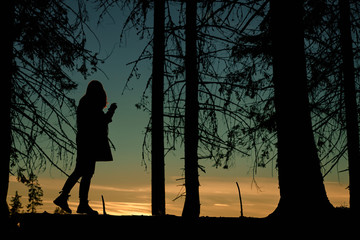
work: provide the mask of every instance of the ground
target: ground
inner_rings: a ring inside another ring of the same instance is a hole
[[[149,216],[117,216],[103,215],[93,216],[74,214],[61,215],[44,213],[40,214],[19,214],[16,218],[12,218],[9,230],[13,234],[20,237],[28,237],[32,236],[40,238],[60,237],[64,236],[72,238],[84,237],[92,236],[94,239],[107,237],[132,238],[138,239],[147,237],[173,238],[177,239],[190,237],[205,239],[247,238],[250,236],[259,239],[264,237],[271,238],[282,236],[299,239],[303,236],[340,237],[342,239],[356,230],[351,227],[355,223],[349,212],[340,212],[342,213],[324,218],[314,218],[310,216],[299,218],[286,219],[270,218],[225,218],[203,217],[196,219],[186,219],[181,217],[168,215],[163,217]]]

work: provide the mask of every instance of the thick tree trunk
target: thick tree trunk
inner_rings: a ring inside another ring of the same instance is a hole
[[[164,55],[165,49],[164,25],[165,19],[165,0],[156,0],[154,3],[154,29],[153,52],[153,61],[152,84],[152,161],[151,165],[152,179],[152,215],[165,215],[165,186],[164,163],[164,134],[163,111],[163,105],[164,97],[163,93],[164,83],[164,63],[165,59]]]
[[[342,67],[344,82],[343,80],[344,88],[345,109],[346,119],[347,140],[348,152],[349,175],[350,203],[350,207],[352,211],[359,212],[360,201],[359,182],[360,159],[359,142],[359,137],[358,116],[357,109],[355,85],[354,64],[352,48],[352,43],[350,19],[350,9],[349,0],[339,0],[340,8],[340,20],[341,46],[343,58],[343,63]]]
[[[198,171],[198,157],[197,153],[198,147],[198,116],[199,112],[198,93],[198,80],[197,59],[196,36],[196,14],[197,10],[196,1],[188,0],[186,3],[186,25],[185,29],[186,39],[186,55],[185,59],[186,79],[186,92],[185,115],[185,179],[186,197],[184,206],[182,216],[187,217],[198,217],[200,213],[199,186]]]
[[[280,199],[278,207],[275,211],[273,215],[280,214],[280,216],[314,213],[317,211],[322,212],[332,207],[328,200],[324,186],[320,166],[320,161],[318,157],[313,135],[307,90],[306,67],[304,49],[304,33],[302,21],[303,13],[303,0],[284,1],[272,0],[270,2],[272,40],[273,56],[273,67],[277,132],[278,138],[278,167],[280,194]]]
[[[2,116],[1,143],[0,175],[0,221],[7,223],[6,219],[7,219],[9,215],[9,211],[7,203],[7,198],[9,179],[10,156],[11,146],[11,120],[10,115],[11,103],[12,83],[13,53],[12,55],[13,47],[13,36],[12,32],[14,20],[14,3],[11,1],[7,1],[3,3],[4,9],[4,13],[1,18],[4,28],[9,32],[5,35],[4,33],[2,46],[4,59],[2,65],[3,63],[3,83],[0,89],[1,102],[3,103]]]

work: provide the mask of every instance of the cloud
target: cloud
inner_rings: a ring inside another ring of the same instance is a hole
[[[105,202],[105,205],[106,213],[112,215],[151,215],[151,207],[150,203],[134,202]],[[91,206],[100,213],[102,213],[103,209],[102,202],[98,201],[94,201]]]
[[[229,205],[227,204],[214,204],[215,207],[229,207]]]
[[[144,188],[122,188],[109,186],[97,185],[92,185],[91,188],[95,190],[105,191],[122,192],[141,192],[148,191],[148,189]]]

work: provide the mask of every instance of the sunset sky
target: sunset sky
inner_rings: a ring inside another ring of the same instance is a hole
[[[142,153],[143,134],[149,118],[149,114],[135,108],[135,104],[139,102],[147,80],[151,73],[151,62],[147,61],[140,65],[142,74],[139,80],[132,80],[128,85],[133,90],[127,90],[122,94],[125,83],[131,69],[126,63],[136,59],[149,39],[140,40],[135,32],[129,32],[119,47],[119,35],[126,15],[116,8],[112,12],[113,20],[106,17],[98,27],[96,24],[98,15],[94,13],[93,8],[89,5],[90,25],[101,42],[100,56],[105,57],[112,53],[101,67],[109,79],[99,72],[84,81],[80,75],[73,73],[69,74],[79,83],[78,89],[69,94],[78,102],[85,91],[88,82],[94,78],[102,82],[107,92],[109,103],[117,102],[118,108],[109,127],[109,136],[117,150],[113,151],[114,161],[110,162],[97,163],[95,174],[90,188],[90,205],[102,214],[101,195],[105,197],[107,213],[117,215],[151,215],[150,162],[146,161],[148,167],[147,171],[142,161]],[[238,193],[235,182],[239,183],[243,200],[244,216],[265,217],[275,209],[279,199],[279,194],[275,162],[264,169],[259,169],[254,182],[252,169],[253,161],[251,157],[243,158],[239,155],[235,157],[229,169],[214,168],[209,160],[200,160],[200,164],[206,166],[206,173],[200,173],[200,188],[201,216],[209,216],[238,217],[240,213]],[[177,179],[182,178],[184,163],[184,150],[180,148],[166,156],[166,214],[181,215],[184,198],[173,201],[183,190],[183,181]],[[55,206],[53,201],[64,184],[66,177],[48,163],[46,170],[39,174],[39,182],[44,192],[43,205],[38,211],[54,212]],[[336,171],[346,169],[347,165],[346,161],[342,161],[341,165],[325,178],[326,188],[330,200],[334,206],[348,206],[348,176],[346,172],[337,174]],[[13,197],[17,189],[22,197],[22,203],[25,207],[27,203],[27,189],[21,184],[17,182],[15,177],[11,177],[8,198]],[[75,212],[78,202],[78,183],[71,192],[70,207]],[[93,36],[89,35],[88,42],[90,48],[98,51],[99,47]],[[71,173],[76,163],[70,168],[66,169],[66,173]],[[312,199],[304,193],[304,202]],[[68,117],[75,123],[74,117]],[[65,166],[59,162],[60,168]]]

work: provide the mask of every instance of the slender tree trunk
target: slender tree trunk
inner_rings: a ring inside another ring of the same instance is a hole
[[[198,147],[198,116],[199,112],[198,93],[198,79],[197,58],[196,35],[196,21],[197,3],[193,0],[188,0],[186,3],[186,24],[185,28],[186,42],[186,55],[185,59],[186,79],[186,92],[185,115],[185,179],[186,197],[184,206],[182,216],[187,217],[198,217],[200,213],[199,186],[198,171],[198,157],[197,153]]]
[[[165,46],[164,33],[165,11],[165,0],[154,0],[154,29],[153,52],[153,61],[152,84],[152,163],[151,167],[152,175],[152,215],[165,215],[165,186],[164,163],[164,138],[163,107],[164,95],[163,91],[164,85],[164,56]]]
[[[3,36],[3,42],[2,44],[4,60],[3,61],[3,77],[4,81],[0,89],[1,102],[2,102],[4,107],[2,110],[3,114],[2,118],[1,143],[1,152],[2,156],[0,160],[0,221],[7,223],[6,219],[9,215],[9,211],[7,203],[7,198],[9,179],[10,154],[11,144],[11,121],[10,114],[11,104],[12,82],[12,69],[13,53],[12,55],[13,47],[13,36],[12,32],[14,20],[14,4],[11,0],[3,3],[4,13],[1,18],[5,30],[6,28],[9,32]]]
[[[351,27],[350,22],[350,9],[349,0],[339,0],[340,8],[340,22],[341,46],[343,58],[343,63],[342,68],[344,80],[343,79],[345,105],[346,123],[347,137],[348,155],[349,173],[350,205],[351,210],[358,212],[360,208],[359,176],[360,166],[359,137],[358,117],[357,109],[355,85],[354,66],[352,47]]]
[[[285,215],[314,214],[318,211],[322,212],[331,208],[325,190],[315,143],[312,128],[307,89],[306,68],[304,49],[304,30],[302,21],[303,13],[303,0],[282,1],[276,0],[270,0],[271,24],[273,56],[273,67],[275,98],[276,118],[278,142],[278,167],[280,194],[280,200],[277,208],[273,214]]]

